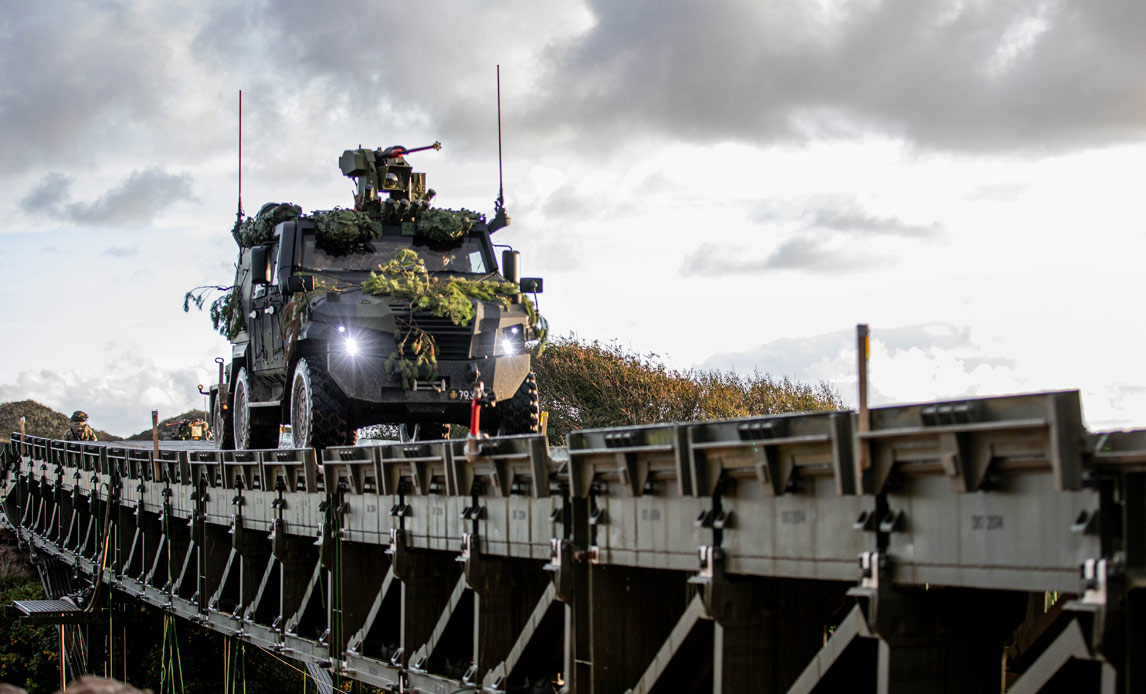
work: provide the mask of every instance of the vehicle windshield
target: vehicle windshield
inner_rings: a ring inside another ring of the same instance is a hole
[[[447,244],[433,243],[409,237],[386,236],[358,243],[329,247],[317,242],[315,236],[306,234],[303,241],[303,266],[314,271],[338,272],[355,271],[361,272],[376,271],[391,260],[403,249],[412,249],[421,257],[428,272],[451,272],[473,274],[486,274],[492,271],[486,267],[479,241],[468,237]]]

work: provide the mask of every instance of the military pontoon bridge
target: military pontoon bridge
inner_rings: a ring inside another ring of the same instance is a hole
[[[574,693],[669,692],[1142,692],[1146,682],[1146,431],[1094,433],[1084,429],[1078,392],[1068,391],[844,411],[573,432],[564,449],[551,449],[539,434],[486,440],[467,457],[465,441],[254,451],[152,450],[15,435],[4,451],[2,489],[4,514],[39,562],[50,598],[59,598],[95,580],[170,613],[301,662],[313,670],[398,692],[553,691],[555,682]]]

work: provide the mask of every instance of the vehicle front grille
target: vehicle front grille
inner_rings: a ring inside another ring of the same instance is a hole
[[[411,312],[398,313],[399,325],[407,322],[432,336],[438,348],[437,360],[468,360],[471,355],[471,349],[474,333],[473,325],[459,326],[454,324],[450,319],[439,317],[427,312]]]

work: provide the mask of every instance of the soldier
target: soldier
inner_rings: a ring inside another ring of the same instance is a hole
[[[96,441],[98,440],[94,432],[87,423],[88,415],[82,411],[75,411],[71,417],[71,423],[69,427],[65,432],[63,437],[65,440]]]

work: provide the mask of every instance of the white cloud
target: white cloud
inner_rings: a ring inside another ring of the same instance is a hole
[[[0,402],[33,399],[60,412],[68,413],[79,408],[89,413],[93,427],[124,436],[150,428],[150,412],[158,409],[161,419],[193,409],[204,409],[204,398],[196,393],[196,385],[212,380],[208,368],[159,369],[150,359],[125,361],[109,369],[95,371],[79,365],[73,369],[26,371],[19,372],[12,382],[0,384]]]
[[[21,290],[0,306],[6,340],[0,375],[4,397],[36,397],[40,388],[62,406],[88,389],[126,422],[141,392],[165,408],[163,389],[188,387],[188,376],[227,350],[204,316],[178,310],[187,288],[231,281],[236,180],[236,90],[244,89],[243,199],[252,211],[266,201],[293,200],[309,210],[349,204],[349,185],[334,165],[345,147],[444,142],[445,149],[411,157],[445,205],[490,211],[498,184],[494,66],[502,65],[505,191],[514,224],[494,238],[522,250],[526,273],[547,279],[541,305],[554,328],[666,355],[679,367],[709,362],[718,354],[756,354],[797,377],[849,381],[853,370],[848,327],[867,320],[878,338],[872,373],[881,398],[920,399],[1021,389],[1080,387],[1092,421],[1133,421],[1146,375],[1134,347],[1146,340],[1146,325],[1135,314],[1146,234],[1137,202],[1146,147],[1146,47],[1140,36],[1146,4],[1132,0],[1092,3],[953,0],[630,2],[375,5],[328,3],[92,3],[18,3],[0,18],[0,68],[9,79],[0,94],[0,199],[6,283]],[[148,365],[149,375],[119,362],[122,355]]]

